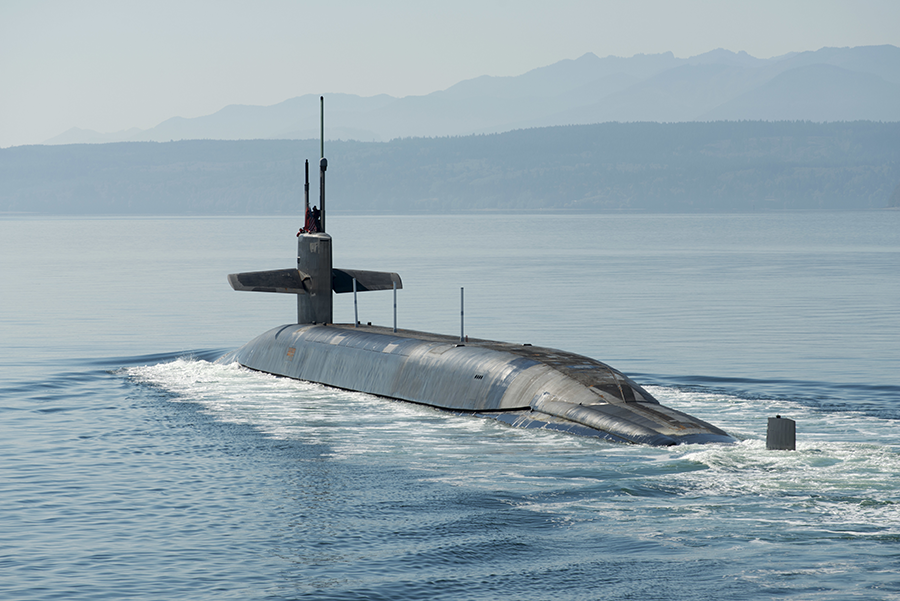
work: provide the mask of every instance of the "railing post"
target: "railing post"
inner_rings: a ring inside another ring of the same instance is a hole
[[[460,343],[465,342],[464,337],[464,289],[462,286],[460,289]]]

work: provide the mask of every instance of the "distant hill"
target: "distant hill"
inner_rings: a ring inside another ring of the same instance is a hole
[[[504,132],[523,128],[610,122],[654,121],[665,122],[733,120],[803,120],[826,122],[866,120],[900,121],[900,48],[888,45],[847,48],[829,48],[766,59],[720,49],[682,60],[671,53],[600,58],[590,53],[574,60],[565,60],[513,77],[481,76],[428,95],[396,98],[385,95],[366,97],[343,94],[326,94],[326,135],[333,140],[385,141],[405,137],[435,137]],[[103,134],[74,128],[46,142],[50,144],[201,139],[305,139],[319,137],[319,95],[304,95],[268,107],[230,105],[213,114],[194,118],[173,117],[148,130]]]
[[[853,112],[859,119],[878,121],[897,121],[900,110],[900,84],[891,82],[874,75],[826,64],[813,64],[795,68],[779,74],[764,84],[724,103],[703,115],[703,119],[757,119],[774,120],[785,119],[808,120],[821,122],[846,120],[847,113]]]
[[[837,123],[743,121],[700,123],[613,123],[526,129],[497,134],[434,138],[405,138],[382,143],[348,141],[327,143],[329,211],[360,213],[478,213],[483,211],[686,212],[719,212],[880,209],[897,202],[900,179],[900,123],[857,122]],[[163,143],[143,142],[0,148],[0,213],[84,215],[299,214],[302,200],[303,158],[312,158],[313,190],[318,190],[316,160],[320,153],[318,140],[267,140],[233,141],[200,140]]]

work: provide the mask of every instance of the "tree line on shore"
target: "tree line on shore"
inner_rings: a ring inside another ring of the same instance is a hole
[[[734,212],[780,210],[865,210],[900,204],[900,123],[860,122],[834,123],[746,121],[742,122],[616,123],[524,129],[498,134],[434,138],[403,138],[386,142],[330,141],[325,148],[329,164],[326,179],[328,210],[333,212],[398,214],[497,211],[670,212]],[[247,215],[297,214],[303,205],[303,160],[310,159],[312,204],[318,204],[318,140],[193,140],[164,143],[142,142],[0,148],[0,212],[8,214],[85,215]]]

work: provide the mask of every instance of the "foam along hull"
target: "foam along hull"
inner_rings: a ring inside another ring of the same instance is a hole
[[[616,441],[665,446],[685,443],[736,442],[730,435],[708,423],[662,405],[631,379],[601,362],[583,356],[547,348],[471,339],[462,345],[454,337],[368,326],[292,324],[274,328],[220,359],[224,363],[235,361],[253,370],[426,405],[455,412],[463,412],[496,419],[518,427],[554,429]]]

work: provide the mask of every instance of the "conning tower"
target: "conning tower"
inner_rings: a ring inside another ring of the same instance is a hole
[[[402,281],[397,273],[332,268],[332,237],[325,232],[325,175],[327,168],[327,161],[323,152],[319,162],[320,180],[320,193],[319,208],[309,206],[309,161],[306,162],[304,191],[305,201],[305,224],[298,233],[297,268],[230,274],[228,280],[233,290],[297,294],[297,324],[333,324],[333,293],[363,292],[377,290],[402,289]],[[322,141],[321,148],[324,152],[324,99],[320,97],[322,105]]]

